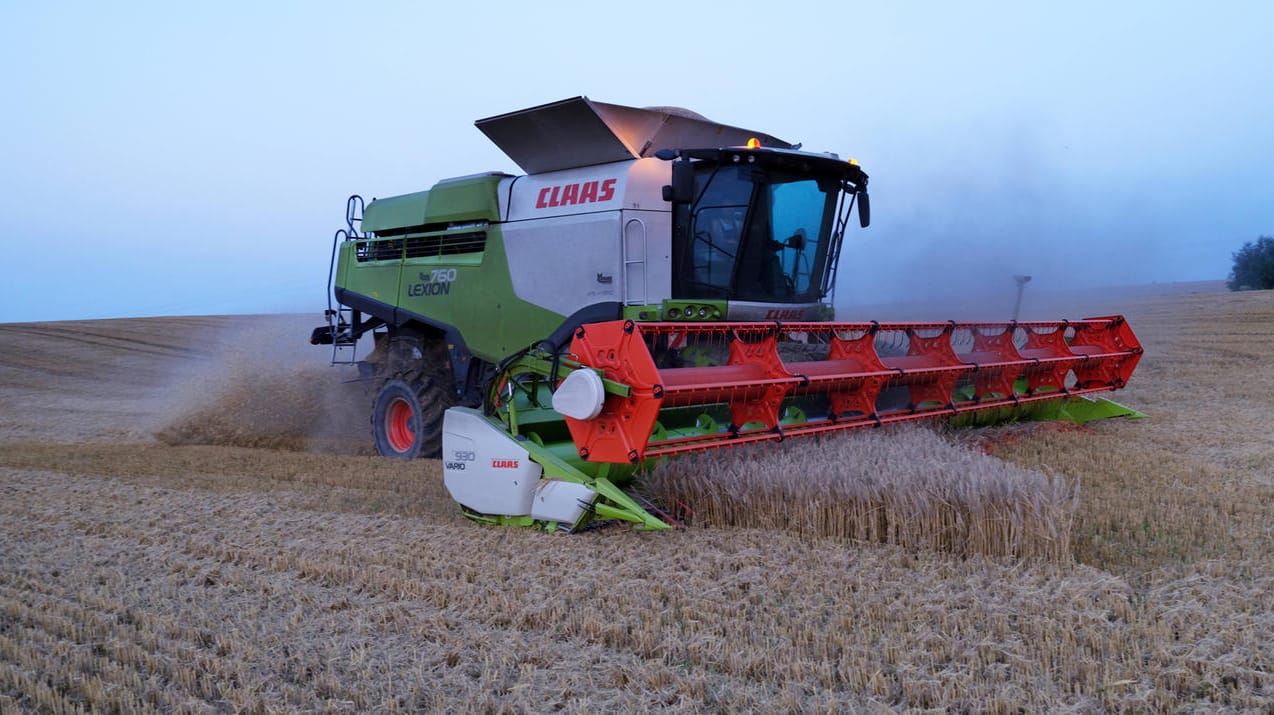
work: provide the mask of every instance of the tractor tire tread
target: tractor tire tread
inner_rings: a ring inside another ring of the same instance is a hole
[[[409,333],[390,338],[385,350],[384,359],[378,363],[379,371],[374,382],[374,403],[387,384],[396,381],[404,382],[415,394],[419,407],[417,436],[421,444],[416,456],[422,458],[437,458],[441,456],[443,420],[446,409],[459,403],[451,387],[453,380],[451,373],[450,359],[444,340],[427,338],[414,334]],[[379,450],[383,441],[374,408],[371,417],[372,434]]]

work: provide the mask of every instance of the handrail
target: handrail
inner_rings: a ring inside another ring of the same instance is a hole
[[[350,238],[361,238],[362,235],[358,227],[353,224],[357,222],[361,225],[365,208],[364,200],[360,195],[354,194],[347,199],[346,214],[346,221]]]

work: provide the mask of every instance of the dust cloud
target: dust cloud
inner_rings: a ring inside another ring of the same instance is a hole
[[[154,436],[169,445],[217,445],[350,454],[370,453],[369,398],[352,367],[330,365],[330,348],[309,345],[308,334],[318,321],[301,316],[263,316],[237,321],[212,338],[218,347],[209,360],[192,367],[177,380]]]
[[[1014,317],[1018,288],[1015,275],[1029,276],[1018,318],[1032,320],[1074,318],[1086,295],[1114,287],[1223,277],[1207,274],[1212,263],[1187,259],[1181,246],[1168,240],[1178,228],[1161,218],[1172,214],[1172,207],[1140,203],[1116,190],[1099,190],[1064,138],[1067,129],[1047,122],[987,121],[949,128],[963,138],[957,143],[919,131],[906,146],[883,146],[872,179],[872,225],[863,231],[854,226],[846,235],[835,293],[838,318],[846,320],[1008,320]],[[1104,314],[1121,312],[1119,303],[1095,308]]]

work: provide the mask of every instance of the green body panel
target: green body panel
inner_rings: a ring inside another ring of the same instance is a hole
[[[447,180],[436,184],[428,193],[427,224],[481,221],[495,222],[499,220],[499,209],[496,191],[504,175],[484,175],[473,177]]]
[[[724,300],[688,299],[666,299],[660,303],[643,305],[626,305],[623,309],[623,318],[639,322],[672,321],[701,322],[721,321],[728,314],[729,304]]]
[[[405,195],[375,200],[367,206],[363,214],[361,225],[363,231],[372,232],[423,225],[425,221],[430,191],[422,191]]]
[[[1146,418],[1146,414],[1109,399],[1083,396],[1073,396],[1066,398],[1026,404],[1020,406],[961,413],[949,418],[950,425],[957,427],[968,427],[991,426],[1018,421],[1066,421],[1081,425],[1095,420],[1119,417],[1135,419]]]
[[[397,308],[458,329],[470,353],[493,364],[552,333],[568,317],[517,298],[514,292],[500,227],[496,192],[502,175],[487,175],[441,182],[428,191],[374,201],[364,211],[362,226],[365,231],[394,232],[390,237],[346,241],[339,247],[336,287],[386,305],[385,313]],[[436,255],[409,255],[408,246],[485,234],[485,245],[479,250],[460,252],[435,251]],[[401,324],[407,315],[378,314],[384,320]]]
[[[494,222],[499,220],[498,203],[495,190],[504,176],[497,173],[441,181],[429,190],[376,200],[367,206],[363,214],[361,227],[364,232],[382,232],[388,230],[451,223],[482,221]]]
[[[405,259],[396,302],[402,309],[455,327],[459,330],[470,353],[493,364],[551,334],[567,317],[519,299],[514,292],[501,231],[494,225],[487,228],[486,248],[483,253]],[[453,268],[454,279],[443,282],[432,281],[444,271],[449,279]]]
[[[1132,419],[1147,418],[1146,414],[1106,398],[1094,398],[1083,396],[1075,396],[1068,399],[1041,403],[1029,413],[1029,419],[1036,421],[1067,421],[1082,425],[1095,420],[1117,417],[1126,417]]]
[[[399,292],[399,280],[401,275],[402,261],[401,257],[389,260],[357,262],[354,255],[359,242],[347,241],[340,245],[336,278],[336,286],[387,304],[393,304]]]

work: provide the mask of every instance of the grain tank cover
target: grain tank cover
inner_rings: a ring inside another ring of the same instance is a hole
[[[653,156],[661,148],[713,148],[745,145],[749,138],[756,137],[765,147],[791,149],[794,145],[764,133],[716,123],[692,112],[672,107],[640,108],[597,102],[582,96],[479,120],[474,124],[528,174],[533,174]]]

